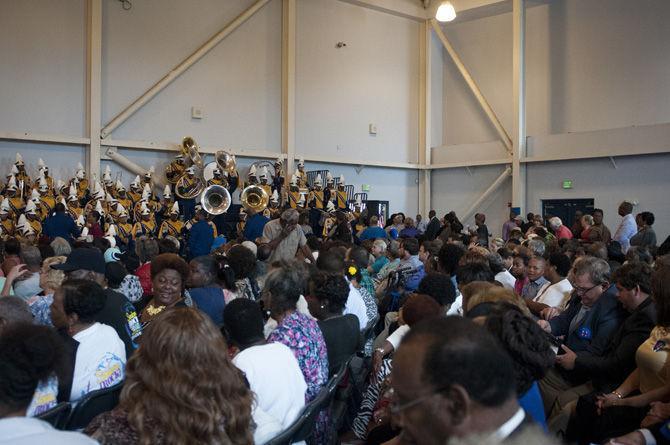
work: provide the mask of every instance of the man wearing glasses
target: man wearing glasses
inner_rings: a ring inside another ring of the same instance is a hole
[[[572,270],[573,294],[564,312],[548,321],[539,320],[538,325],[561,341],[556,361],[559,365],[568,358],[573,358],[581,352],[599,356],[603,355],[610,338],[620,325],[625,315],[618,302],[616,286],[610,285],[610,267],[606,261],[593,257],[582,257],[575,262]],[[574,375],[568,375],[564,367],[554,367],[548,371],[546,375],[539,383],[544,403],[545,413],[549,415],[558,397],[562,392],[585,382],[585,379],[579,379]],[[586,394],[590,389],[584,389]]]
[[[392,384],[395,399],[390,409],[402,430],[396,443],[431,445],[447,444],[450,438],[462,438],[478,435],[484,438],[491,437],[491,443],[504,443],[527,429],[533,422],[519,406],[515,392],[514,373],[510,358],[491,335],[469,319],[458,317],[448,317],[426,320],[415,325],[402,341],[393,359]]]

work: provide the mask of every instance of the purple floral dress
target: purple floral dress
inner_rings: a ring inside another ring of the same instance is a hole
[[[282,343],[291,349],[297,359],[307,385],[306,402],[313,400],[328,380],[328,364],[327,351],[323,335],[316,321],[296,311],[284,319],[270,335],[267,341]]]

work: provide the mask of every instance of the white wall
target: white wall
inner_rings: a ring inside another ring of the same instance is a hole
[[[333,0],[299,0],[297,13],[296,124],[296,154],[309,153],[354,160],[383,160],[399,162],[417,162],[418,132],[418,87],[419,59],[418,48],[419,26],[417,22]],[[369,123],[377,124],[378,135],[369,135]],[[346,47],[335,48],[339,41],[346,43]]]

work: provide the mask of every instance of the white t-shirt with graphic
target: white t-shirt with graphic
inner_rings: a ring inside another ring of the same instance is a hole
[[[57,398],[58,394],[58,379],[54,374],[52,376],[40,382],[37,387],[30,405],[29,406],[26,413],[26,417],[34,417],[40,415],[53,408],[58,404]]]
[[[124,378],[126,358],[124,343],[112,327],[96,322],[90,327],[76,334],[72,337],[79,342],[76,357],[70,401],[77,401],[83,396],[92,391],[109,387],[121,382]]]

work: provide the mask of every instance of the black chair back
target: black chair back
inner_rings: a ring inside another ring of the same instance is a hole
[[[266,445],[289,445],[296,442],[305,441],[313,435],[317,417],[322,410],[329,408],[337,388],[346,374],[349,364],[349,360],[340,366],[340,368],[320,391],[316,398],[303,408],[303,410],[296,420],[285,430],[277,436],[266,443]]]
[[[110,411],[118,405],[120,395],[123,385],[123,381],[111,387],[93,391],[84,396],[76,405],[73,409],[71,414],[68,419],[65,429],[70,430],[80,430],[87,426],[93,418],[102,413]]]
[[[34,417],[44,421],[45,421],[51,424],[54,428],[58,429],[62,429],[64,427],[72,408],[71,404],[68,402],[61,402],[54,407]]]

